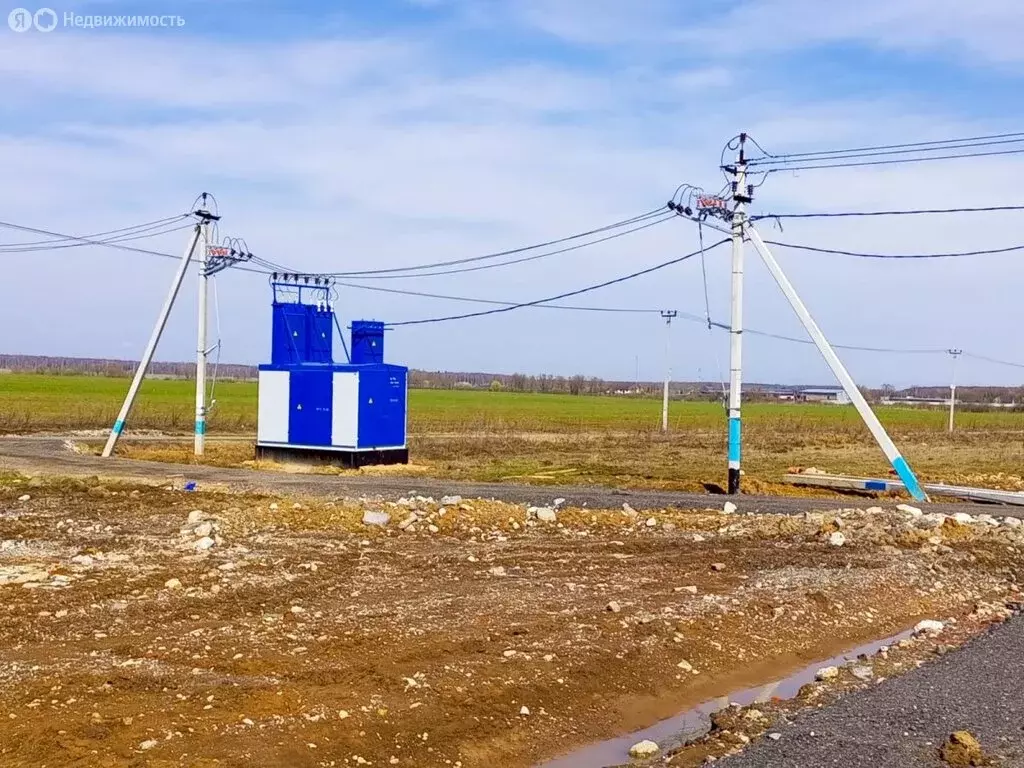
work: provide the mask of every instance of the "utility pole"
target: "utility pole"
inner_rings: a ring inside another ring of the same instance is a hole
[[[667,433],[668,427],[669,388],[671,376],[671,322],[679,313],[674,310],[662,310],[660,316],[666,320],[666,369],[663,393],[662,426],[662,431]]]
[[[947,352],[952,358],[952,371],[950,389],[950,404],[948,428],[949,433],[952,434],[954,430],[954,421],[956,390],[956,378],[957,362],[959,357],[962,353],[962,349],[948,349]]]
[[[102,457],[110,457],[121,434],[146,372],[150,364],[185,275],[202,236],[203,220],[201,212],[197,212],[201,221],[195,225],[189,243],[173,281],[146,348],[138,366],[126,397],[103,450]]]
[[[640,392],[640,371],[639,356],[635,354],[635,390],[638,395]]]
[[[203,223],[202,234],[202,247],[199,268],[198,303],[198,328],[194,431],[194,455],[200,456],[204,455],[207,411],[206,402],[206,368],[207,358],[209,269],[212,245],[210,219],[206,218]]]
[[[732,195],[734,202],[732,217],[731,321],[730,328],[730,380],[728,414],[728,494],[740,493],[741,461],[741,414],[743,298],[744,242],[746,218],[746,204],[751,202],[751,190],[747,187],[746,177],[747,163],[745,153],[746,133],[740,133],[736,164],[728,169],[732,175]]]

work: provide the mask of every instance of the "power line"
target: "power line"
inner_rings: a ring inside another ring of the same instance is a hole
[[[389,323],[390,327],[417,325],[478,317],[510,311],[521,308],[535,306],[582,294],[595,290],[631,280],[681,262],[700,254],[700,249],[671,260],[607,281],[542,299],[466,314]],[[723,239],[704,249],[705,251],[714,249],[729,242],[729,239]]]
[[[106,238],[115,241],[166,227],[189,216],[191,214],[180,214],[178,215],[131,226],[85,235],[81,237],[91,240]],[[73,236],[62,235],[46,240],[28,241],[16,243],[6,243],[0,244],[0,252],[20,252],[25,250],[67,247],[61,244],[67,241],[77,239]],[[154,234],[162,234],[161,231]]]
[[[863,167],[917,163],[944,160],[1015,155],[1024,153],[1024,149],[1014,149],[1012,150],[1004,150],[944,155],[869,161],[843,162],[831,162],[823,164],[788,166],[790,165],[783,165],[767,168],[764,173],[775,173],[781,171],[795,171],[841,168]]]
[[[853,148],[811,151],[812,152],[774,154],[768,152],[749,135],[748,138],[766,157],[775,160],[784,160],[798,158],[812,158],[818,156],[829,156],[843,154],[897,149],[918,148],[918,151],[934,151],[925,148],[931,147],[940,150],[948,148],[952,149],[957,147],[948,145],[959,145],[1003,139],[1024,138],[1024,132],[1011,132],[1006,133],[938,140],[858,147]],[[761,157],[749,163],[761,163]]]
[[[458,296],[388,288],[335,281],[335,285],[349,288],[394,294],[463,302],[513,307],[518,306],[518,302],[495,300],[472,297]],[[584,306],[549,304],[535,304],[536,308],[608,313],[649,314],[658,314],[660,309],[627,308]]]
[[[412,274],[380,274],[372,275],[357,273],[318,273],[322,276],[335,277],[344,277],[350,279],[402,279],[438,276],[471,272],[513,265],[532,261],[581,249],[619,238],[657,225],[674,218],[675,214],[670,213],[661,217],[633,227],[593,240],[554,250],[502,262],[430,272],[423,272]]]
[[[1001,248],[969,251],[929,253],[903,254],[859,252],[810,246],[770,240],[765,240],[767,244],[791,249],[817,253],[875,259],[891,259],[895,260],[908,259],[931,259],[964,257],[1001,254],[1024,250],[1024,244]]]
[[[1018,211],[1024,210],[1024,205],[1006,205],[1004,206],[967,207],[937,209],[882,210],[877,211],[833,212],[807,213],[786,213],[780,214],[774,213],[751,216],[749,220],[754,221],[769,219],[781,220],[786,219],[834,218],[857,217],[897,216],[966,213]]]
[[[68,240],[72,240],[85,245],[95,245],[143,254],[175,259],[180,259],[180,257],[172,254],[130,246],[123,245],[113,242],[69,235],[7,222],[0,220],[0,227],[42,235],[46,235]]]
[[[1003,360],[982,355],[975,354],[968,352],[961,352],[966,357],[987,362],[1021,369],[1024,369],[1024,364]]]
[[[384,269],[329,273],[325,274],[332,276],[353,278],[363,276],[374,276],[410,272],[478,262],[526,252],[548,247],[617,229],[648,220],[666,212],[665,206],[661,206],[642,214],[586,231],[536,244],[471,257],[417,265]],[[506,262],[509,263],[518,263],[518,261]],[[555,251],[560,253],[565,251]]]
[[[108,245],[145,239],[176,232],[191,228],[191,223],[172,226],[164,225],[159,229],[131,234],[131,233],[99,240],[88,239],[82,242],[66,242],[62,240],[55,240],[53,245],[35,245],[21,248],[17,247],[11,247],[0,249],[0,255],[7,254],[60,250],[70,248],[84,247],[90,245]]]

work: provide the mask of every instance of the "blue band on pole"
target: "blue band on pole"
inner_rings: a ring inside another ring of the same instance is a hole
[[[123,431],[124,427],[124,420],[117,420],[114,425],[112,430],[114,434],[119,434]]]
[[[924,501],[928,499],[923,491],[916,477],[906,461],[903,457],[899,455],[892,460],[892,465],[907,490],[916,501]]]
[[[206,431],[206,422],[198,419],[195,423],[195,434],[200,435],[205,435]]]
[[[741,458],[741,421],[739,417],[729,418],[728,435],[729,446],[728,451],[728,460],[731,461],[739,462]]]

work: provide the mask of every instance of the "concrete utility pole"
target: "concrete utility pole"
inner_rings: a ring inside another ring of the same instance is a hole
[[[741,463],[741,415],[743,302],[744,242],[746,219],[746,204],[751,202],[751,192],[746,183],[747,160],[745,155],[746,133],[740,133],[736,165],[729,169],[732,174],[732,196],[735,204],[732,216],[732,264],[731,289],[730,362],[730,380],[728,418],[728,494],[740,493]]]
[[[668,432],[668,420],[669,388],[671,376],[671,322],[679,313],[674,310],[662,310],[660,316],[666,320],[666,370],[663,393],[662,426],[662,432]]]
[[[952,371],[950,389],[950,404],[948,428],[949,433],[953,433],[954,429],[954,419],[956,395],[956,378],[957,362],[959,357],[962,353],[962,349],[948,349],[947,352],[952,358]]]
[[[208,351],[207,344],[209,272],[212,242],[210,220],[205,218],[202,229],[202,248],[200,252],[198,296],[198,325],[195,406],[194,435],[194,455],[199,456],[204,455],[207,411],[206,400],[206,367]]]
[[[200,223],[196,224],[167,296],[141,360],[138,366],[126,397],[103,450],[102,457],[111,457],[117,441],[124,429],[126,421],[146,372],[150,364],[185,275],[202,237],[203,220],[200,216]]]

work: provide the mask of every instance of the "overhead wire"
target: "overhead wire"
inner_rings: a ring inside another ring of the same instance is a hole
[[[956,159],[1003,156],[1024,154],[1024,148],[1018,149],[943,155],[933,156],[901,158],[895,158],[883,160],[846,162],[838,162],[841,158],[836,158],[837,162],[830,162],[818,164],[792,166],[783,164],[764,169],[766,173],[776,173],[782,171],[796,171],[877,166],[907,164]],[[756,167],[765,168],[764,163]]]
[[[19,252],[36,249],[43,250],[50,248],[68,247],[64,242],[78,240],[83,238],[87,240],[97,240],[109,238],[110,242],[144,236],[146,232],[153,232],[153,236],[164,232],[154,232],[187,218],[190,214],[185,213],[131,226],[85,235],[80,238],[74,236],[62,235],[45,240],[28,241],[15,243],[0,243],[0,252]],[[72,245],[89,244],[87,243],[72,243]]]
[[[790,213],[772,213],[749,216],[749,221],[756,221],[768,219],[780,220],[793,219],[868,217],[925,215],[941,214],[964,213],[995,212],[1020,211],[1024,210],[1024,205],[1003,205],[993,206],[918,209],[863,211]]]
[[[698,255],[700,251],[698,250],[635,272],[606,281],[541,299],[472,313],[389,323],[390,327],[418,325],[479,317],[511,311],[522,308],[534,306],[560,300],[631,280],[681,262]],[[705,250],[712,250],[729,242],[729,239],[723,239],[710,246]]]
[[[1008,132],[1010,133],[993,134],[949,139],[867,146],[841,149],[822,150],[806,152],[773,154],[768,152],[751,136],[746,137],[767,157],[778,161],[791,159],[808,158],[874,151],[916,148],[920,151],[933,151],[928,148],[951,149],[957,147],[949,145],[961,145],[992,140],[1024,138],[1024,132]],[[749,162],[761,162],[761,158],[755,158]]]
[[[470,257],[403,267],[330,273],[320,273],[329,276],[352,278],[363,276],[374,276],[419,271],[479,262],[540,249],[621,228],[649,220],[667,212],[665,206],[659,207],[638,215],[616,222],[586,231],[539,243]],[[523,260],[516,260],[505,263],[518,263]],[[593,242],[604,242],[603,238]],[[562,250],[553,253],[566,252]]]
[[[992,249],[986,249],[956,252],[910,253],[900,254],[863,252],[817,247],[793,243],[770,240],[765,240],[766,244],[791,249],[815,253],[847,256],[872,259],[891,260],[936,259],[993,255],[1024,251],[1024,244]]]
[[[349,279],[375,279],[373,280],[420,278],[472,272],[514,265],[533,261],[578,250],[616,239],[657,225],[674,218],[675,214],[666,212],[663,216],[645,222],[636,226],[613,233],[600,238],[554,250],[501,262],[429,272],[423,272],[412,274],[380,274],[368,275],[364,273],[318,273],[322,276],[333,277],[343,277]]]

